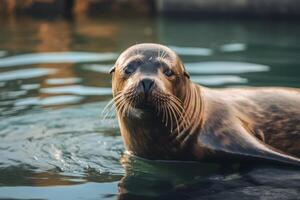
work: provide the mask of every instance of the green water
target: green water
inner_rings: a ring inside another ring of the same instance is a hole
[[[227,190],[227,182],[244,180],[240,187],[261,188],[261,184],[249,186],[243,175],[235,172],[224,175],[219,166],[197,163],[169,163],[149,161],[130,157],[123,154],[124,149],[116,120],[114,115],[106,120],[101,120],[103,108],[111,97],[110,76],[107,72],[113,64],[118,54],[130,45],[142,42],[153,42],[165,44],[174,49],[184,61],[193,81],[209,87],[283,86],[300,87],[300,26],[296,22],[201,20],[133,17],[129,18],[108,17],[84,19],[77,19],[73,21],[32,19],[23,17],[18,19],[0,20],[0,199],[145,199],[169,194],[176,188],[197,183],[224,183],[223,189],[207,188],[196,195],[205,198],[220,199]],[[269,183],[264,186],[269,190],[292,197],[299,195],[299,190],[284,189]]]

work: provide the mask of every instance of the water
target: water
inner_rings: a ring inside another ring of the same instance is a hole
[[[200,163],[171,163],[143,160],[123,154],[124,149],[117,123],[114,115],[105,121],[101,121],[101,112],[111,97],[111,86],[109,71],[119,53],[127,47],[140,42],[154,42],[166,44],[176,51],[182,58],[194,82],[211,87],[280,86],[300,87],[300,27],[298,23],[261,21],[194,20],[157,18],[119,18],[110,16],[97,19],[78,19],[74,21],[33,19],[27,18],[0,20],[0,182],[0,199],[149,199],[153,198],[168,199],[195,199],[199,198],[210,199],[238,198],[251,199],[255,198],[270,199],[297,199],[300,195],[300,176],[298,170],[278,168],[267,166],[249,170],[223,170],[222,166]]]

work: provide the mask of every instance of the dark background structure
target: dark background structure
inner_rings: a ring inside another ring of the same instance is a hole
[[[92,15],[97,14],[102,14],[108,12],[113,12],[138,13],[151,14],[155,13],[166,14],[180,14],[185,16],[194,14],[204,16],[235,16],[258,17],[281,17],[279,18],[293,17],[297,19],[300,17],[300,1],[296,0],[183,0],[185,1],[179,0],[21,0],[0,0],[0,15],[7,16],[7,14],[11,15],[20,14],[40,15],[49,16],[69,16],[75,14],[88,14]]]

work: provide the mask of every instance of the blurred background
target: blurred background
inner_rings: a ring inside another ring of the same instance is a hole
[[[277,86],[300,87],[300,0],[121,0],[0,0],[0,199],[62,199],[102,199],[131,198],[130,194],[155,197],[170,191],[179,185],[195,182],[203,178],[202,174],[196,177],[194,170],[181,169],[184,178],[171,175],[167,172],[172,166],[166,167],[156,163],[143,163],[138,165],[138,171],[143,171],[143,176],[135,179],[122,167],[119,160],[123,151],[123,145],[112,108],[107,119],[102,120],[104,107],[111,98],[111,81],[108,72],[121,52],[131,45],[144,42],[153,42],[167,45],[179,54],[191,76],[192,80],[202,85],[210,87],[232,87]],[[225,198],[217,193],[202,193],[204,195],[215,195],[213,199]],[[300,194],[286,191],[282,188],[281,193],[287,192],[287,196]],[[124,165],[125,169],[132,164],[129,160]],[[148,175],[149,171],[155,171],[158,175]],[[240,191],[244,185],[239,185],[235,191]],[[255,194],[260,194],[258,185]],[[187,175],[190,170],[194,175]],[[126,185],[123,181],[130,180]]]

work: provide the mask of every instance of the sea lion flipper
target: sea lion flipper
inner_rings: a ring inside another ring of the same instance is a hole
[[[258,139],[242,127],[238,127],[237,129],[232,130],[225,130],[218,133],[216,132],[208,134],[203,134],[201,139],[204,143],[204,144],[208,146],[212,149],[217,152],[222,152],[229,155],[236,156],[240,158],[245,158],[248,160],[252,159],[254,160],[259,159],[257,160],[262,160],[276,162],[293,165],[300,166],[300,159],[286,154],[264,143]]]

